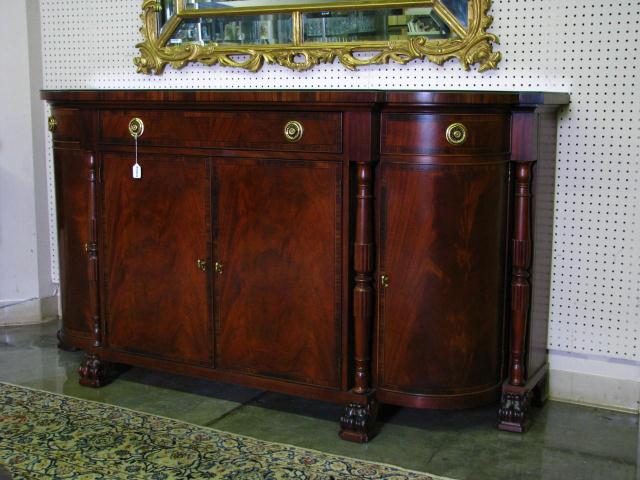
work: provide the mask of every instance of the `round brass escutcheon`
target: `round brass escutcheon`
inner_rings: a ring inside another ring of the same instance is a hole
[[[132,118],[129,123],[128,127],[130,135],[135,138],[139,137],[143,134],[144,130],[144,125],[143,121],[139,118],[135,117],[137,118]]]
[[[467,136],[467,129],[463,124],[459,123],[453,123],[447,128],[446,133],[446,138],[449,143],[453,145],[460,145],[466,142]]]
[[[298,142],[302,138],[304,131],[303,127],[301,123],[297,121],[289,121],[285,126],[284,131],[284,135],[286,140],[290,142]]]

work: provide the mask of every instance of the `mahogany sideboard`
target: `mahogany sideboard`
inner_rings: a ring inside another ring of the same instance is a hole
[[[62,328],[59,335],[61,346],[87,351],[80,369],[80,384],[99,388],[114,376],[114,363],[141,366],[345,404],[339,432],[343,439],[365,442],[372,438],[379,403],[421,408],[462,408],[500,401],[498,428],[522,432],[528,424],[530,403],[545,397],[547,314],[531,318],[531,274],[537,164],[554,165],[557,109],[569,102],[566,93],[323,91],[45,91],[41,96],[51,104],[61,273]],[[136,151],[128,124],[137,117],[145,127],[136,144],[142,178],[132,178]]]

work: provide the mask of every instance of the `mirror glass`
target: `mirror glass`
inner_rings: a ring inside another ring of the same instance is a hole
[[[204,9],[237,8],[271,8],[276,7],[296,9],[307,7],[311,7],[314,5],[325,5],[319,8],[327,8],[326,5],[329,4],[339,6],[342,4],[354,4],[354,0],[260,0],[230,0],[222,1],[200,0],[186,0],[185,5],[185,10]],[[384,0],[379,3],[384,4]]]
[[[403,8],[384,8],[384,1],[379,9],[368,4],[367,9],[359,10],[340,9],[340,4],[353,5],[353,0],[273,0],[228,0],[222,1],[200,0],[185,0],[183,11],[188,14],[173,33],[167,42],[168,46],[186,43],[244,45],[282,45],[294,42],[292,13],[256,14],[252,10],[246,14],[229,14],[228,9],[243,8],[255,9],[279,7],[305,9],[319,4],[326,6],[328,2],[337,7],[329,11],[302,11],[302,43],[338,43],[360,41],[398,41],[420,36],[435,40],[460,38],[447,21],[433,7],[433,2],[425,2],[423,6]],[[439,0],[463,28],[468,24],[468,0]],[[176,13],[176,0],[162,0],[162,9],[158,17],[160,30]],[[225,15],[192,16],[197,11],[214,11],[217,9],[226,9]]]
[[[159,13],[158,18],[159,26],[159,31],[175,13],[175,0],[162,0],[161,5],[162,7]]]
[[[265,45],[288,44],[293,43],[292,30],[293,24],[291,14],[272,14],[266,15],[218,16],[190,18],[184,19],[168,41],[167,45],[178,45],[186,42],[203,44],[214,43],[222,45]]]
[[[436,13],[432,7],[423,8],[384,9],[348,11],[316,12],[303,14],[303,39],[304,43],[319,42],[387,41],[406,40],[413,36],[421,36],[433,39],[458,38],[445,21]]]
[[[468,27],[468,4],[467,0],[440,0],[443,5],[453,14],[464,27]]]

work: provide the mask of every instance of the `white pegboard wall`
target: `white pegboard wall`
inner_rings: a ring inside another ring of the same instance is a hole
[[[338,64],[318,66],[306,72],[297,72],[274,65],[266,65],[257,73],[215,66],[211,68],[191,64],[178,72],[169,66],[161,76],[136,74],[132,59],[139,54],[134,45],[141,41],[140,24],[141,0],[114,0],[107,2],[92,0],[40,0],[43,26],[44,89],[121,88],[224,88],[369,89],[425,89],[566,90],[567,85],[561,77],[556,77],[556,72],[547,56],[529,54],[534,43],[537,49],[550,50],[554,44],[554,39],[544,33],[551,13],[548,8],[534,8],[528,5],[557,2],[526,2],[495,0],[492,12],[496,19],[492,30],[501,37],[501,45],[497,47],[504,55],[499,70],[481,74],[476,71],[462,72],[457,61],[451,61],[441,67],[418,61],[405,66],[394,64],[361,68],[353,73]]]
[[[55,180],[52,141],[51,136],[45,135],[47,143],[45,154],[47,181],[47,203],[49,218],[50,261],[51,275],[51,279],[54,284],[60,284],[59,261],[57,235],[57,222],[56,201]],[[48,124],[47,120],[51,113],[51,106],[45,103],[44,114],[44,125]]]
[[[495,19],[491,31],[500,37],[503,59],[497,70],[481,74],[476,71],[464,72],[455,60],[440,67],[419,61],[403,66],[393,64],[367,67],[352,73],[338,64],[320,66],[306,72],[297,72],[267,64],[258,74],[238,69],[192,65],[178,71],[168,67],[162,76],[137,75],[132,58],[138,54],[141,0],[40,0],[43,44],[44,80],[45,89],[193,88],[389,89],[418,89],[571,91],[572,105],[560,115],[556,186],[549,348],[611,358],[639,361],[639,318],[640,262],[637,217],[640,207],[638,199],[640,116],[638,112],[638,47],[640,43],[640,1],[494,0],[491,12]]]

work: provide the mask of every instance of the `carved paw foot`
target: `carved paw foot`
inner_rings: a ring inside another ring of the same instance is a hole
[[[499,411],[499,421],[498,428],[502,430],[517,432],[524,432],[527,428],[529,424],[529,411],[531,403],[532,391],[522,392],[507,392],[502,393],[501,404]]]
[[[80,377],[79,383],[84,386],[88,386],[96,388],[101,387],[111,382],[114,377],[114,370],[111,364],[103,361],[95,354],[88,353],[78,369]]]
[[[369,442],[375,435],[375,426],[378,409],[378,405],[375,399],[370,399],[367,403],[363,404],[355,403],[351,403],[346,407],[344,412],[340,419],[340,437],[345,440],[361,443]]]

